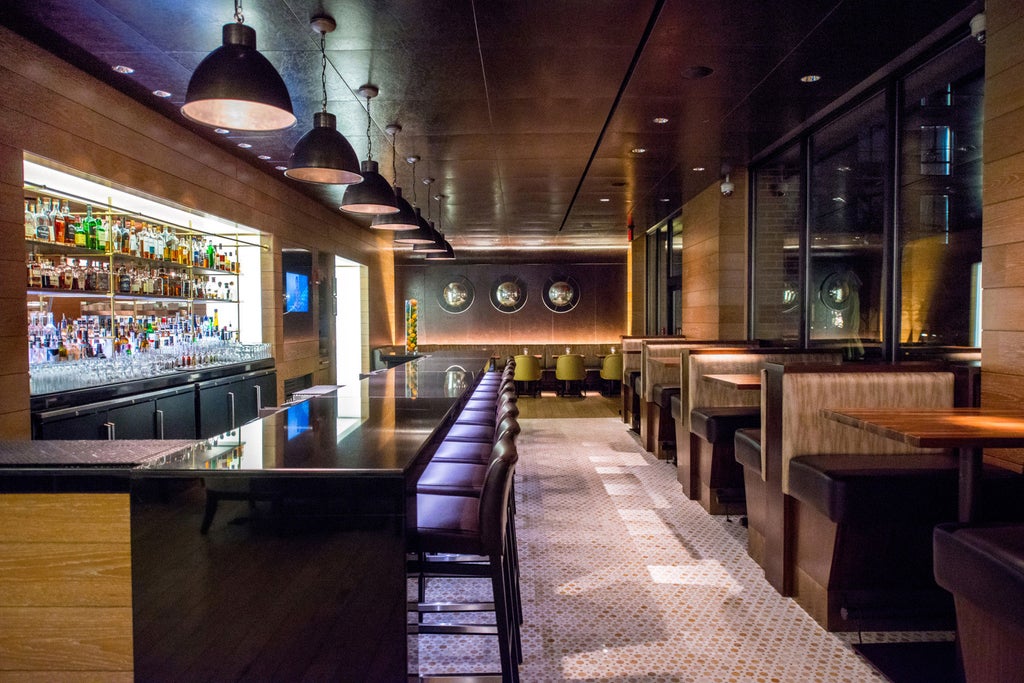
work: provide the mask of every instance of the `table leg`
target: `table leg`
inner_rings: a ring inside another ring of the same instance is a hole
[[[981,482],[983,448],[959,448],[958,452],[959,462],[959,477],[958,518],[961,523],[968,523],[977,520],[977,508]]]

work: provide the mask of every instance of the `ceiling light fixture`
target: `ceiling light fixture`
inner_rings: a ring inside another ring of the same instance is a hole
[[[283,79],[270,62],[256,48],[256,34],[253,28],[246,26],[240,0],[235,0],[235,23],[224,24],[222,31],[222,45],[205,57],[193,73],[188,85],[185,103],[180,110],[186,118],[199,124],[248,131],[270,131],[288,128],[295,123],[290,97]]]
[[[431,220],[427,220],[431,229],[433,238],[433,242],[424,244],[419,244],[415,245],[413,251],[417,253],[439,254],[445,252],[444,239],[443,235]],[[442,202],[445,196],[441,194],[436,194],[433,198],[438,201],[439,207],[439,214],[438,223],[441,224],[441,210]],[[429,199],[428,201],[428,219],[429,217]]]
[[[706,170],[706,168],[702,166],[697,166],[692,168],[692,171],[697,172],[702,172]]]
[[[237,146],[240,148],[244,149],[248,149],[252,148],[252,144],[244,142],[240,142]]]
[[[160,98],[169,98],[173,95],[169,91],[159,90],[152,91],[152,94]]]
[[[631,153],[636,154],[643,154],[647,152],[646,148],[640,147],[636,147],[631,149]]]
[[[820,81],[822,77],[817,74],[809,74],[802,76],[799,80],[804,83],[814,83]]]
[[[419,160],[418,156],[407,157],[407,162],[413,167],[412,171],[413,175],[412,180],[414,214],[416,218],[416,227],[396,232],[393,241],[399,244],[428,244],[433,242],[434,238],[430,227],[423,218],[417,200],[417,196],[415,172],[415,165]],[[428,185],[433,182],[433,178],[427,178],[422,181]]]
[[[134,73],[135,69],[131,67],[123,65],[115,65],[111,67],[115,72],[126,75]]]
[[[653,123],[661,125],[669,123],[669,119],[665,117],[656,117],[654,118],[653,119]]]
[[[310,25],[313,31],[320,35],[322,101],[321,111],[314,114],[313,128],[297,142],[288,161],[287,177],[304,182],[334,185],[349,185],[361,182],[363,178],[359,171],[358,158],[351,144],[336,128],[336,117],[327,111],[327,96],[326,79],[327,61],[325,47],[325,36],[336,28],[336,21],[328,15],[321,15],[313,18]]]
[[[397,171],[397,135],[403,128],[397,123],[392,123],[387,126],[385,130],[391,136],[393,153],[392,166],[394,181],[394,190],[398,212],[391,214],[384,214],[375,216],[369,227],[379,230],[407,231],[418,227],[417,217],[413,208],[403,196],[401,188],[398,184]],[[411,164],[415,164],[419,157],[411,156],[406,160]],[[413,181],[415,186],[415,175]]]
[[[259,155],[258,154],[258,159],[266,161],[272,159],[272,157],[268,155],[263,154]]]
[[[395,194],[389,183],[379,173],[378,163],[372,159],[371,117],[370,110],[371,99],[379,94],[378,86],[365,84],[358,89],[358,94],[366,99],[367,125],[366,133],[367,141],[367,158],[359,165],[363,181],[357,185],[351,185],[346,189],[340,209],[349,212],[370,215],[393,214],[399,211]]]

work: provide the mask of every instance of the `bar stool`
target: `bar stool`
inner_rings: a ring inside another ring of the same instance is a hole
[[[491,445],[507,430],[513,430],[515,434],[519,434],[519,425],[517,419],[511,416],[505,416],[493,427],[488,425],[458,424],[453,424],[444,438],[442,442],[468,442],[483,443]]]
[[[518,666],[521,659],[521,643],[518,620],[509,537],[509,502],[516,463],[518,456],[513,447],[491,461],[488,466],[480,496],[417,494],[417,528],[411,535],[411,551],[416,553],[417,559],[409,563],[409,571],[420,574],[439,572],[446,575],[491,578],[495,625],[446,623],[440,624],[409,624],[408,631],[413,634],[455,634],[494,635],[498,636],[502,681],[516,683],[520,680]],[[477,555],[484,561],[478,563],[462,563],[434,562],[427,557],[432,554]]]
[[[456,419],[454,424],[459,425],[485,425],[493,427],[504,417],[508,415],[515,417],[519,417],[519,410],[515,401],[506,398],[498,401],[490,410],[485,409],[481,410],[472,409],[470,410],[463,410]]]

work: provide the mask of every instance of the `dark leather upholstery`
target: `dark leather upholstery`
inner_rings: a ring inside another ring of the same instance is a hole
[[[472,463],[437,461],[430,462],[424,470],[417,483],[417,493],[426,493],[447,495],[478,496],[482,489],[488,464],[482,463]]]
[[[682,408],[681,397],[678,392],[670,397],[670,413],[674,421],[680,421],[682,417]]]
[[[439,553],[472,554],[477,555],[484,554],[483,544],[480,529],[480,499],[472,496],[459,496],[428,494],[417,494],[418,546],[426,552]]]
[[[433,455],[430,462],[443,461],[477,463],[487,464],[491,460],[492,444],[485,442],[467,442],[443,441]]]
[[[963,527],[951,524],[937,526],[933,533],[934,555],[934,570],[936,581],[956,596],[975,604],[984,611],[1024,631],[1024,524],[972,526]]]
[[[743,428],[755,428],[760,426],[760,406],[742,406],[740,407],[704,407],[694,408],[691,412],[691,432],[703,438],[712,444],[727,441],[732,442],[736,430]]]
[[[656,384],[652,387],[653,402],[663,408],[670,408],[671,396],[680,396],[680,386]]]
[[[908,524],[956,519],[957,513],[958,474],[957,463],[953,456],[941,454],[865,455],[859,454],[802,455],[792,458],[789,467],[789,493],[801,501],[811,505],[835,522],[865,523],[870,522]]]
[[[752,469],[760,475],[762,468],[761,443],[761,430],[757,428],[744,428],[736,430],[734,437],[734,457],[743,467]]]
[[[444,441],[478,442],[482,443],[493,444],[501,434],[507,430],[516,435],[520,432],[518,422],[515,417],[507,416],[500,421],[497,427],[492,427],[488,425],[458,424],[453,424],[445,436]]]

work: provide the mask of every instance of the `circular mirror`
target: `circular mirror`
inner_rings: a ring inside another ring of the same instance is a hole
[[[438,302],[442,309],[450,313],[460,313],[469,309],[473,302],[475,294],[472,284],[464,277],[459,276],[443,286],[438,295]]]
[[[497,279],[491,290],[491,303],[500,312],[511,313],[518,311],[525,305],[527,297],[527,291],[525,283],[519,277],[512,275],[506,275]]]
[[[562,313],[570,311],[579,303],[579,286],[576,280],[570,276],[558,275],[548,279],[543,292],[544,305],[550,310],[557,313]]]

